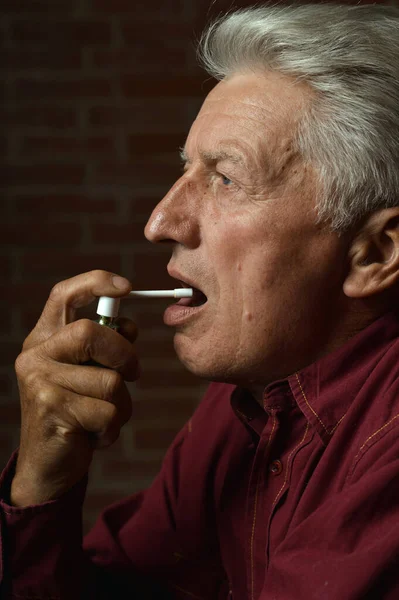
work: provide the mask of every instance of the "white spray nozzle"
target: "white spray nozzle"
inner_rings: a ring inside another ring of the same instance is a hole
[[[180,288],[172,290],[153,290],[133,291],[128,294],[134,296],[148,297],[169,298],[185,298],[193,296],[193,288]]]
[[[120,299],[116,298],[106,297],[104,296],[99,298],[97,309],[97,313],[101,316],[107,317],[111,317],[113,318],[118,316],[119,309],[120,303]]]
[[[149,290],[133,291],[129,293],[129,296],[144,297],[171,298],[187,298],[193,296],[193,288],[179,288],[172,290]],[[114,318],[118,316],[120,302],[120,298],[113,298],[104,296],[99,298],[97,309],[97,313],[101,316]]]

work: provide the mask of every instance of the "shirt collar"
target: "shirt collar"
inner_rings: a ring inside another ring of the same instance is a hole
[[[270,410],[287,411],[297,404],[307,420],[316,431],[326,446],[337,427],[344,418],[355,397],[373,369],[391,345],[399,335],[399,314],[387,313],[352,338],[338,349],[284,380],[274,382],[264,389],[264,410],[258,403],[249,390],[236,387],[231,396],[231,406],[236,415],[252,433],[260,436],[267,421]]]
[[[308,421],[315,429],[325,445],[327,445],[337,427],[345,417],[346,413],[363,385],[386,352],[399,335],[399,319],[396,313],[387,313],[349,340],[346,344],[307,367],[289,377],[288,381],[295,400]]]
[[[248,429],[259,437],[267,423],[268,417],[272,410],[279,412],[287,412],[296,404],[287,380],[281,380],[268,385],[263,392],[263,409],[249,390],[245,388],[236,387],[231,396],[231,406],[236,415],[239,419]]]

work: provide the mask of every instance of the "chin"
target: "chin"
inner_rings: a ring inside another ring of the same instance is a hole
[[[231,363],[226,364],[224,359],[229,353],[224,354],[224,356],[209,352],[209,344],[205,345],[201,344],[201,348],[195,349],[193,342],[186,338],[182,340],[175,334],[174,343],[174,347],[178,358],[185,368],[195,376],[208,381],[236,384],[240,384],[244,381],[249,381],[248,377],[242,376],[233,369]]]
[[[211,381],[223,381],[223,379],[219,379],[220,375],[221,375],[217,366],[218,362],[217,357],[206,350],[208,346],[204,344],[197,344],[188,338],[177,333],[174,337],[174,349],[179,360],[187,370],[197,377]]]

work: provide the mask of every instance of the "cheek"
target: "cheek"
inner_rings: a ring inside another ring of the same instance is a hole
[[[258,305],[273,281],[275,269],[272,268],[275,259],[270,256],[273,251],[273,245],[269,244],[263,231],[259,236],[250,220],[247,224],[241,216],[234,224],[227,228],[225,223],[214,220],[212,227],[212,236],[208,236],[210,251],[209,255],[212,270],[218,290],[218,297],[222,305],[218,308],[223,309],[223,319],[228,320],[238,320],[248,323],[252,322],[258,310]]]

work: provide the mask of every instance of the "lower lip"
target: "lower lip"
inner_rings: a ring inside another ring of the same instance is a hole
[[[193,307],[176,304],[171,305],[165,310],[163,318],[165,325],[172,326],[179,325],[186,322],[197,315],[202,311],[203,311],[207,303],[206,301],[205,303],[197,307]]]

